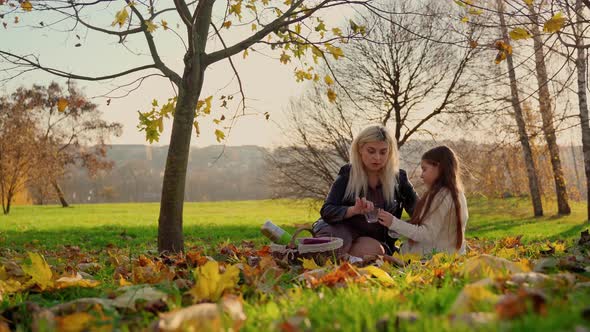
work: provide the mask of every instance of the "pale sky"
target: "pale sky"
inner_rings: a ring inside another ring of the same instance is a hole
[[[19,13],[19,23],[14,25],[11,18],[5,19],[9,24],[7,29],[0,28],[0,48],[19,54],[37,54],[42,64],[77,74],[92,76],[106,75],[151,62],[151,58],[145,51],[145,40],[141,34],[129,39],[127,45],[137,55],[132,53],[120,44],[117,37],[79,28],[76,32],[64,32],[63,24],[49,29],[38,29],[41,20],[46,25],[53,21],[47,13]],[[281,142],[282,135],[273,121],[283,122],[283,113],[291,98],[298,95],[305,89],[306,83],[297,83],[293,73],[295,68],[302,65],[297,60],[285,65],[278,61],[280,53],[262,45],[254,47],[263,51],[266,55],[250,52],[248,58],[242,59],[242,54],[232,57],[244,84],[247,101],[248,112],[259,114],[239,118],[226,141],[227,145],[248,145],[275,146]],[[111,100],[110,106],[105,105],[107,98],[97,98],[93,101],[100,105],[105,120],[121,122],[124,126],[123,136],[111,140],[112,144],[147,144],[144,133],[137,130],[138,110],[149,111],[154,98],[162,102],[174,95],[169,81],[159,76],[145,80],[140,89],[123,98]],[[221,95],[238,92],[237,85],[227,60],[215,64],[207,70],[201,99],[213,94],[216,101]],[[153,34],[164,62],[181,75],[184,47],[172,33],[159,28]],[[225,111],[213,104],[212,117],[201,119],[201,137],[193,137],[192,146],[205,146],[217,143],[213,132],[216,127],[212,122],[213,118],[219,118],[223,113],[228,119],[236,109],[236,102]],[[11,92],[18,85],[46,84],[53,80],[66,81],[38,71],[23,75],[0,88],[1,93]],[[78,85],[83,88],[87,96],[99,96],[108,92],[115,86],[133,81],[132,76],[124,80],[95,82],[78,81]],[[91,20],[95,25],[110,29],[114,14],[122,5],[116,2],[100,14],[94,14]],[[225,42],[229,45],[248,36],[251,32],[248,24],[248,29],[223,29]],[[344,22],[345,13],[332,8],[325,21],[332,27]],[[171,121],[168,122],[157,146],[169,144]],[[173,28],[176,24],[172,16],[164,17]],[[271,121],[266,121],[262,113],[269,112]],[[220,44],[210,43],[210,47],[218,49]],[[0,71],[0,79],[7,74]],[[239,101],[239,95],[235,95],[234,101]],[[81,42],[81,47],[74,46]]]

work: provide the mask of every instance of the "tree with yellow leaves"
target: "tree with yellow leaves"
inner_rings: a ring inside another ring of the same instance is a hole
[[[160,251],[181,251],[184,247],[182,220],[187,165],[192,129],[200,133],[198,119],[211,113],[212,107],[224,107],[225,100],[221,100],[221,105],[208,105],[206,97],[201,96],[207,68],[224,60],[237,72],[231,57],[239,55],[245,56],[256,47],[267,46],[281,53],[281,61],[288,63],[297,59],[296,77],[303,80],[314,80],[314,66],[307,63],[307,57],[320,61],[330,58],[337,59],[343,56],[338,44],[362,35],[364,27],[354,24],[346,31],[327,27],[322,15],[346,6],[359,6],[371,11],[380,11],[370,0],[200,0],[190,1],[174,0],[172,6],[152,0],[137,2],[129,0],[109,1],[106,9],[103,1],[92,2],[39,0],[34,2],[10,0],[0,2],[0,13],[4,19],[37,11],[62,17],[56,24],[68,25],[66,31],[99,33],[116,38],[124,47],[129,39],[136,41],[139,36],[150,58],[147,63],[113,73],[94,76],[75,73],[43,63],[36,55],[27,55],[0,49],[0,57],[18,71],[41,70],[57,76],[80,80],[97,81],[143,75],[137,82],[154,75],[165,76],[177,93],[162,106],[155,102],[152,112],[140,113],[140,128],[145,131],[148,139],[156,140],[163,127],[161,123],[166,118],[174,117],[163,183],[158,232],[158,247]],[[160,56],[161,50],[155,36],[158,32],[179,40],[185,51],[182,60],[182,68],[176,70]],[[225,31],[238,26],[243,30],[237,42],[229,43]],[[104,24],[103,10],[110,10],[119,2],[111,26]],[[236,73],[241,93],[242,109],[246,100],[243,91],[243,83]],[[336,97],[333,90],[329,89],[325,93],[331,101]],[[96,63],[97,68],[111,68],[109,63]],[[216,134],[219,141],[224,138],[224,131],[218,130]]]

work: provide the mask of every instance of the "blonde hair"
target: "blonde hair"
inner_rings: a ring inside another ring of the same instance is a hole
[[[367,143],[382,141],[387,142],[388,146],[388,154],[386,163],[380,172],[379,177],[382,186],[382,190],[384,199],[387,203],[392,204],[395,198],[394,195],[396,183],[396,179],[399,172],[399,158],[398,154],[397,143],[386,127],[379,125],[372,125],[363,129],[353,140],[350,153],[350,157],[351,169],[344,197],[350,199],[355,199],[362,194],[366,196],[368,191],[368,176],[363,164],[360,152],[363,145]]]

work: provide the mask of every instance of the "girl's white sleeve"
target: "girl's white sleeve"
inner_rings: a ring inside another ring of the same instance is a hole
[[[435,199],[425,217],[421,225],[414,225],[395,218],[389,229],[389,230],[404,236],[417,242],[430,242],[434,241],[444,223],[444,219],[449,212],[452,206],[452,198],[450,194],[447,194],[442,200],[438,199]]]

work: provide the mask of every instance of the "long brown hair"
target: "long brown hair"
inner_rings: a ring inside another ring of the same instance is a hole
[[[457,237],[456,249],[459,250],[462,244],[463,240],[462,224],[461,220],[460,205],[458,197],[459,191],[463,191],[459,171],[459,161],[452,149],[443,145],[431,149],[424,153],[421,159],[422,161],[434,166],[438,166],[439,176],[425,194],[418,202],[410,222],[413,224],[420,225],[431,207],[433,199],[441,189],[446,188],[450,191],[455,208],[457,227],[456,233]]]

